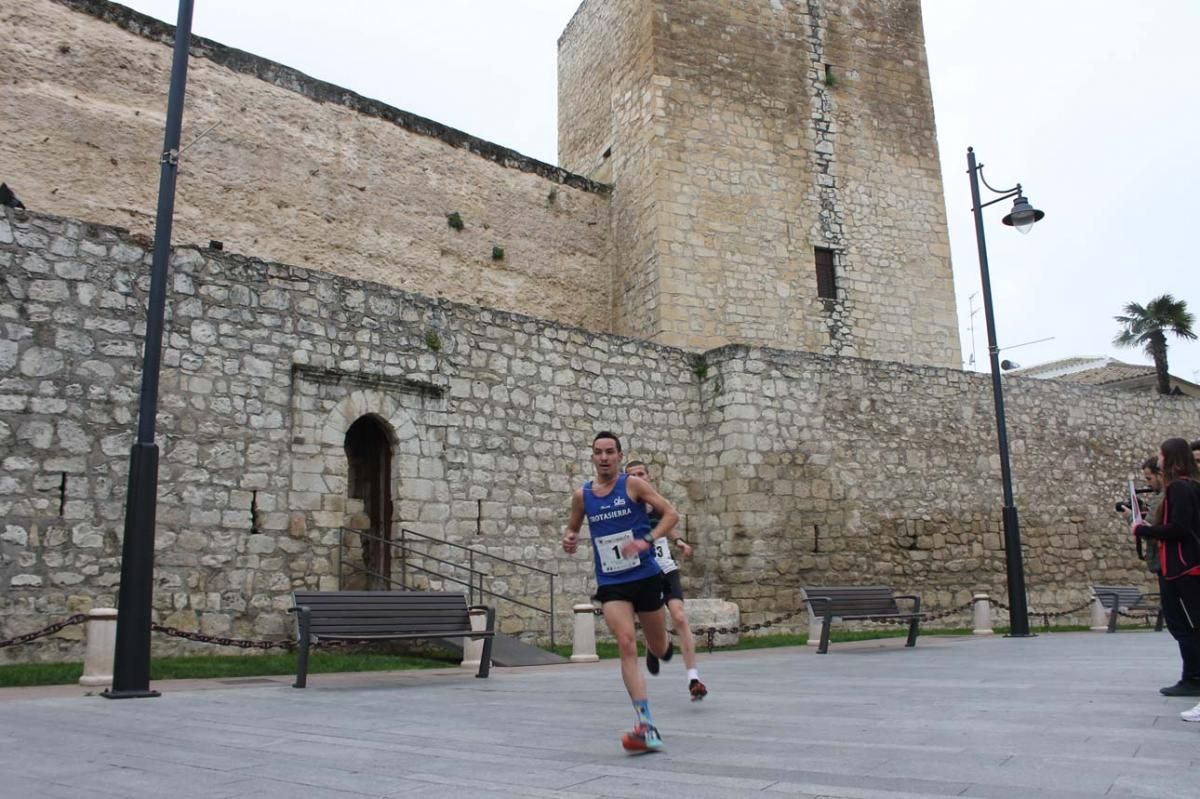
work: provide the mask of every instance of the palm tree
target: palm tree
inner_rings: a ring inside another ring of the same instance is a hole
[[[1124,314],[1113,318],[1122,325],[1121,333],[1114,338],[1114,345],[1129,347],[1141,345],[1154,362],[1157,376],[1157,390],[1159,394],[1170,394],[1168,366],[1166,332],[1170,332],[1181,339],[1194,340],[1198,337],[1193,328],[1195,317],[1188,311],[1184,300],[1176,301],[1172,295],[1166,294],[1153,299],[1144,306],[1135,302],[1128,303],[1124,308]]]

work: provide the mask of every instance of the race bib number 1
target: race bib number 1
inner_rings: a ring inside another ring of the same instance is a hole
[[[621,532],[608,535],[595,539],[596,550],[599,554],[601,574],[611,574],[621,572],[637,567],[641,561],[637,553],[630,556],[623,556],[620,551],[625,544],[633,541],[633,530],[627,530]]]

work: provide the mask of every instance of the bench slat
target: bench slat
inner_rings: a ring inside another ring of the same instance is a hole
[[[296,605],[308,607],[315,613],[319,612],[327,614],[346,613],[352,614],[365,613],[426,612],[438,613],[443,612],[458,612],[465,613],[467,609],[465,602],[439,604],[425,603],[420,604],[380,603],[333,604],[318,602],[309,602],[299,601]]]
[[[318,635],[326,635],[342,632],[350,633],[357,632],[372,632],[378,634],[383,634],[392,631],[399,633],[414,632],[426,632],[432,634],[445,632],[467,630],[471,629],[468,620],[422,623],[394,622],[369,623],[357,622],[343,622],[335,624],[316,624],[310,625],[311,632]]]
[[[906,613],[894,613],[890,614],[874,614],[854,615],[840,614],[836,617],[845,620],[861,620],[884,619],[892,618],[903,619],[907,619],[912,618],[914,614]]]
[[[901,612],[890,588],[883,586],[871,586],[853,587],[838,586],[834,587],[804,587],[805,599],[825,598],[829,602],[819,602],[819,612],[823,613],[827,607],[832,607],[834,616],[843,616],[847,614],[867,615],[872,614],[897,614]]]
[[[321,637],[337,634],[351,634],[366,633],[381,635],[393,633],[399,634],[420,632],[427,633],[434,637],[447,637],[454,632],[472,629],[466,624],[418,625],[364,625],[342,624],[341,625],[310,628],[311,633]]]
[[[409,590],[384,591],[372,590],[340,590],[334,591],[303,589],[293,591],[293,595],[310,595],[347,597],[351,596],[370,597],[402,596],[413,597],[429,596],[434,597],[442,597],[452,595],[463,595],[462,592]]]
[[[814,595],[811,600],[818,603],[817,611],[823,614],[827,607],[833,610],[832,615],[841,616],[847,613],[856,613],[860,614],[877,613],[892,615],[900,613],[899,609],[895,602],[886,603],[872,602],[852,602],[835,600],[828,603],[821,601],[821,595]]]
[[[378,605],[414,606],[458,604],[465,605],[465,597],[460,594],[444,594],[440,596],[419,596],[407,597],[402,594],[389,593],[389,595],[372,598],[368,596],[356,596],[344,597],[314,594],[301,594],[297,593],[294,600],[299,604],[316,604],[333,606]]]
[[[355,597],[362,597],[367,598],[376,597],[403,596],[412,598],[423,597],[435,597],[458,596],[465,595],[460,591],[429,591],[407,590],[386,591],[368,590],[347,590],[331,591],[302,589],[293,591],[293,595],[300,596]]]
[[[451,637],[445,634],[435,635],[424,632],[420,633],[376,634],[359,634],[343,633],[319,636],[318,637],[325,640],[372,641],[419,639],[425,639],[445,637]],[[471,636],[483,638],[492,637],[493,633],[478,632],[467,630],[454,631],[454,637],[462,637]]]
[[[463,598],[464,594],[439,592],[435,593],[421,592],[350,592],[343,594],[332,592],[293,592],[298,601],[325,601],[337,603],[354,602],[384,603],[392,601],[400,601],[411,604],[433,601],[437,602],[448,600],[452,598]]]
[[[390,620],[401,619],[409,623],[466,623],[470,616],[465,611],[441,613],[414,612],[409,614],[402,611],[382,615],[377,613],[365,614],[323,613],[315,610],[310,613],[311,624],[318,624],[365,623],[372,624],[385,623]]]

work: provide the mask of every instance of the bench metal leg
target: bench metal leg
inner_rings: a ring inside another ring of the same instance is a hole
[[[906,643],[906,647],[914,647],[919,633],[919,629],[920,619],[914,617],[909,624],[909,629]]]
[[[817,652],[819,654],[826,654],[828,650],[830,633],[830,628],[832,620],[832,615],[826,614],[823,619],[820,641]]]
[[[1107,631],[1109,633],[1113,633],[1117,631],[1118,617],[1120,606],[1120,600],[1117,594],[1111,594],[1112,606]]]
[[[1162,609],[1161,611],[1161,606],[1157,612],[1155,624],[1154,629],[1157,632],[1162,632],[1164,623]]]
[[[481,654],[479,668],[477,674],[477,678],[487,678],[490,672],[491,656],[494,639],[495,610],[492,606],[487,608],[486,625],[485,630],[492,634],[485,638]]]
[[[310,641],[310,610],[306,607],[302,607],[297,610],[298,616],[298,649],[297,678],[292,687],[301,689],[306,687],[306,681]]]
[[[910,622],[908,636],[906,643],[906,647],[914,647],[919,633],[919,627],[921,619],[921,600],[919,596],[915,596],[912,609],[913,617]]]

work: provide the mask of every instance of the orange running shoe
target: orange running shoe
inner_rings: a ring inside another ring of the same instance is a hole
[[[657,730],[654,726],[642,723],[636,726],[633,731],[624,734],[622,738],[622,745],[625,750],[632,753],[644,753],[661,750],[664,744]]]
[[[689,690],[692,701],[701,701],[708,693],[706,686],[698,679],[692,679],[689,684]]]

